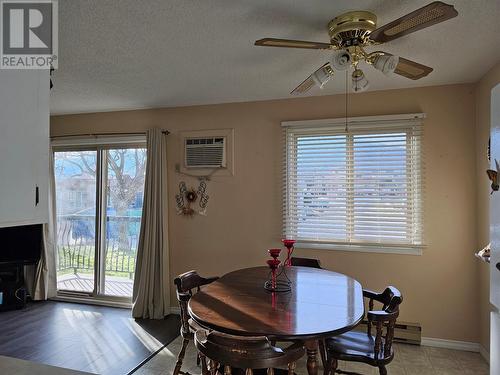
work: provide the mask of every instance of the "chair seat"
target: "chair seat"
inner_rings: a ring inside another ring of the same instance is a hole
[[[361,362],[376,365],[389,363],[393,357],[393,352],[391,348],[390,353],[384,353],[384,339],[382,339],[381,348],[377,359],[374,353],[375,339],[374,337],[364,332],[352,332],[348,332],[338,336],[326,339],[325,345],[326,343],[326,348],[330,355],[337,359]]]
[[[220,364],[224,364],[224,369],[262,369],[284,367],[288,367],[288,373],[291,374],[297,360],[301,358],[305,353],[305,349],[302,342],[293,342],[285,348],[279,348],[275,346],[265,336],[236,336],[215,331],[209,331],[201,329],[195,332],[195,345],[199,352],[203,354],[208,359]],[[206,368],[203,368],[202,374],[206,374]],[[232,374],[231,370],[228,374]]]

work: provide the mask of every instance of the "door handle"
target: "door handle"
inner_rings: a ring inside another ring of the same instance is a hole
[[[500,262],[496,264],[496,268],[500,271]]]
[[[36,186],[35,193],[35,206],[38,206],[39,202],[39,188],[40,187]]]

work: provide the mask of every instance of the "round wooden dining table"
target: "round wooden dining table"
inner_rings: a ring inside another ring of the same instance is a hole
[[[280,293],[267,291],[263,286],[269,275],[269,267],[253,267],[231,272],[205,287],[190,299],[188,307],[189,314],[199,325],[225,333],[246,336],[264,336],[277,341],[302,340],[306,346],[308,374],[314,375],[318,373],[317,357],[319,340],[349,331],[360,323],[364,315],[362,288],[359,282],[352,278],[342,274],[322,269],[303,267],[286,267],[286,273],[291,282],[291,291]]]

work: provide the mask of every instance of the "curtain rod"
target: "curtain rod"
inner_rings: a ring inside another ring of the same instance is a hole
[[[145,135],[146,131],[142,132],[120,132],[98,133],[91,133],[79,134],[63,135],[51,136],[50,139],[64,138],[73,137],[81,137],[85,136],[90,137],[109,136],[132,135]],[[162,130],[163,135],[164,134],[169,134],[171,133],[167,130]]]

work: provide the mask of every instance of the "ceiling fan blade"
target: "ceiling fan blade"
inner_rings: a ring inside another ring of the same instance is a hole
[[[447,20],[459,15],[453,6],[439,1],[435,1],[396,20],[374,30],[370,35],[370,39],[379,43],[384,43],[422,29]]]
[[[256,41],[254,45],[260,46],[277,47],[294,48],[317,49],[332,49],[335,47],[331,44],[327,43],[304,41],[283,39],[269,38],[265,38]]]
[[[432,72],[433,68],[429,67],[407,59],[400,57],[398,64],[394,72],[397,74],[413,80],[417,80],[426,76]]]
[[[299,95],[304,93],[308,91],[316,85],[319,85],[318,77],[322,78],[323,82],[320,86],[321,87],[334,75],[334,71],[329,62],[327,62],[297,86],[291,93],[293,95]]]

